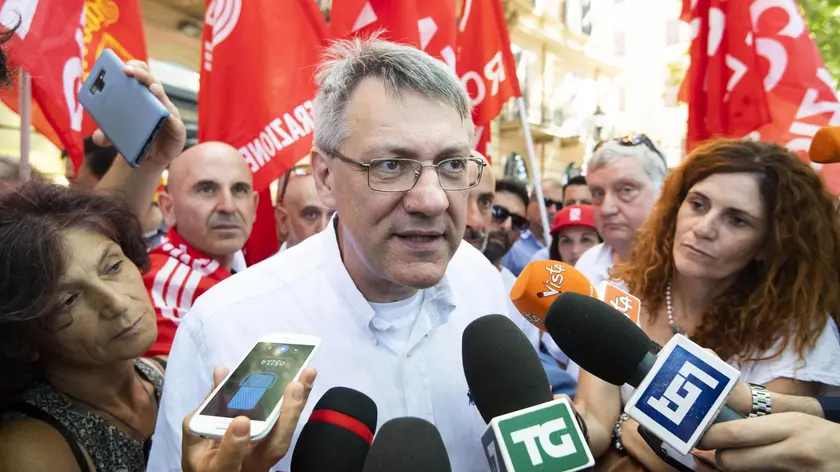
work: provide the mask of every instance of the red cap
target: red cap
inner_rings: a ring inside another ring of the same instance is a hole
[[[590,205],[573,205],[565,207],[556,214],[553,226],[550,233],[554,235],[562,229],[574,226],[583,226],[592,228],[597,230],[593,215],[593,207]]]

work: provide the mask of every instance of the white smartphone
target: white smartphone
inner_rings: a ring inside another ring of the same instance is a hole
[[[263,336],[199,408],[198,414],[194,415],[189,424],[190,431],[196,435],[207,438],[220,439],[234,418],[242,415],[251,419],[250,441],[259,441],[269,433],[279,416],[283,398],[283,393],[288,384],[298,379],[301,371],[309,364],[320,344],[320,338],[308,335],[276,333]]]

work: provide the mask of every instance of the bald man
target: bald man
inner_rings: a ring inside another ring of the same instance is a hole
[[[275,211],[278,239],[283,242],[280,251],[293,247],[310,237],[322,231],[327,225],[334,212],[334,210],[325,205],[318,194],[315,184],[315,180],[308,165],[297,165],[286,174],[285,183],[281,182],[281,187],[278,193]]]
[[[215,284],[229,277],[235,270],[244,268],[240,251],[250,236],[259,195],[253,189],[251,172],[238,151],[225,143],[209,142],[190,147],[170,164],[167,188],[159,197],[160,208],[169,230],[162,244],[150,252],[151,270],[143,276],[157,313],[158,339],[147,355],[161,357],[168,355],[178,325],[197,298]]]

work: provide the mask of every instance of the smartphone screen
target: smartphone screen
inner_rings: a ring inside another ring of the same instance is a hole
[[[282,397],[286,387],[295,377],[313,350],[315,346],[281,343],[259,342],[232,374],[200,413],[200,415],[232,418],[244,416],[256,421],[266,421]]]

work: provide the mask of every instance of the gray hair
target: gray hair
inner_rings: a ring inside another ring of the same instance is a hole
[[[609,141],[599,148],[593,155],[586,165],[589,173],[605,166],[622,157],[634,157],[640,160],[643,166],[645,172],[655,188],[661,189],[668,170],[666,166],[664,156],[660,156],[645,145],[641,144],[634,146],[625,146],[613,141]]]
[[[316,81],[319,87],[314,104],[314,144],[325,151],[338,151],[349,133],[346,117],[346,106],[355,87],[367,77],[377,77],[387,91],[397,97],[403,90],[410,90],[454,108],[465,122],[471,140],[475,131],[472,122],[470,100],[465,89],[456,75],[441,62],[415,48],[382,40],[375,35],[370,38],[345,40],[332,42],[316,72]]]

